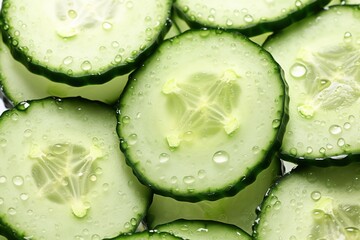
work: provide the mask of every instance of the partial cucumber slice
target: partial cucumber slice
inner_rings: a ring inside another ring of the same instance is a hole
[[[107,105],[78,98],[64,99],[48,99],[26,102],[2,114],[0,120],[0,185],[1,189],[0,202],[0,222],[10,235],[5,237],[12,239],[100,239],[114,237],[122,233],[133,232],[143,217],[150,201],[150,191],[138,182],[125,162],[119,147],[119,141],[115,131],[116,125],[115,111]]]
[[[229,0],[221,1],[221,5],[218,0],[209,0],[205,1],[197,0],[175,0],[174,5],[181,15],[191,26],[196,27],[201,26],[206,27],[230,29],[238,30],[248,36],[252,36],[281,29],[320,10],[330,2],[331,0],[271,0],[258,1],[238,0]]]
[[[156,229],[160,231],[168,232],[184,239],[193,240],[220,240],[224,239],[229,240],[249,240],[252,238],[241,229],[233,225],[221,223],[222,222],[199,220],[187,220],[181,219],[166,224],[157,226]]]
[[[360,1],[358,0],[344,0],[343,2],[346,4],[360,4]]]
[[[230,224],[236,225],[251,235],[252,231],[252,225],[254,224],[256,217],[256,209],[261,203],[268,189],[281,174],[281,164],[279,159],[276,155],[268,168],[259,173],[254,182],[232,197],[223,198],[215,201],[203,201],[195,203],[180,201],[167,197],[154,194],[152,203],[147,213],[147,223],[150,228],[153,228],[157,225],[164,224],[179,219],[199,219],[219,221]]]
[[[89,85],[81,87],[75,87],[65,84],[52,81],[41,75],[35,74],[27,70],[25,66],[13,58],[8,48],[4,43],[0,42],[0,83],[8,99],[15,105],[23,101],[45,98],[50,96],[65,97],[75,97],[79,96],[88,99],[101,101],[105,103],[112,104],[116,102],[125,86],[128,79],[128,74],[115,77],[111,80],[101,85]]]
[[[360,190],[359,186],[360,168],[360,163],[355,163],[346,166],[328,167],[324,168],[311,166],[299,167],[281,180],[272,188],[262,206],[259,215],[258,223],[255,227],[255,239],[267,240],[294,239],[302,239],[315,240],[319,239],[336,240],[342,239],[351,240],[360,239]]]
[[[3,0],[1,16],[3,39],[10,47],[13,55],[33,72],[44,75],[56,82],[63,82],[73,86],[79,86],[103,83],[108,81],[117,75],[130,72],[155,44],[163,37],[163,33],[167,30],[167,22],[172,4],[172,0],[163,0],[149,1],[145,0],[131,1],[101,0],[90,0],[86,1],[72,0],[62,1],[34,0],[29,5],[27,0]]]
[[[290,103],[289,107],[290,119],[286,131],[281,150],[283,158],[296,162],[334,158],[340,162],[344,155],[359,154],[360,128],[359,120],[360,112],[360,99],[359,70],[358,66],[360,46],[358,41],[360,37],[360,30],[357,26],[360,22],[360,9],[355,6],[333,6],[317,15],[306,19],[269,38],[264,47],[270,52],[285,71],[285,78],[289,86]],[[320,164],[321,160],[314,162]]]
[[[119,101],[118,132],[122,142],[121,147],[139,179],[159,194],[173,197],[179,200],[196,201],[205,199],[214,200],[226,195],[233,195],[246,186],[254,181],[258,173],[268,166],[272,155],[277,149],[282,134],[283,126],[284,107],[286,100],[285,89],[278,65],[266,51],[242,35],[214,30],[199,30],[197,31],[188,31],[163,43],[159,48],[131,77]]]
[[[121,235],[113,239],[114,240],[179,240],[184,239],[179,237],[178,237],[166,232],[149,231],[145,231],[143,232],[139,232],[128,235]]]

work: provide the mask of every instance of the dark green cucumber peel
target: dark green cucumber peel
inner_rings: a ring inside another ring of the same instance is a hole
[[[41,65],[30,57],[32,56],[24,53],[24,46],[20,46],[16,38],[9,33],[10,28],[5,19],[8,9],[11,5],[8,0],[4,0],[0,14],[0,28],[3,41],[10,49],[10,51],[14,58],[22,63],[30,71],[35,74],[38,74],[48,78],[52,81],[67,84],[75,87],[79,87],[91,84],[101,84],[109,81],[116,76],[127,74],[139,66],[140,66],[143,61],[149,57],[162,41],[169,30],[172,23],[168,17],[157,39],[143,51],[139,52],[137,56],[121,65],[116,66],[103,72],[81,76],[74,76],[52,70],[46,66]]]
[[[282,80],[283,89],[284,89],[282,99],[283,110],[276,137],[272,143],[268,151],[264,153],[265,157],[259,164],[248,172],[247,173],[246,177],[241,177],[236,181],[225,189],[221,189],[221,191],[211,191],[201,194],[197,194],[189,193],[185,195],[176,195],[176,193],[170,193],[158,186],[149,184],[149,180],[140,173],[136,171],[137,165],[132,162],[129,155],[126,150],[128,146],[127,141],[122,136],[121,120],[122,116],[122,106],[121,102],[122,98],[125,94],[124,93],[133,88],[133,84],[138,80],[135,77],[141,69],[137,69],[130,74],[128,83],[120,97],[118,103],[118,125],[117,129],[120,140],[120,150],[124,153],[127,164],[133,169],[133,173],[141,183],[151,188],[154,193],[164,196],[168,196],[180,201],[196,202],[204,200],[217,200],[221,198],[236,195],[239,191],[255,181],[258,174],[269,166],[273,157],[277,153],[281,146],[282,139],[286,129],[286,125],[289,119],[288,110],[289,97],[287,93],[288,89],[287,84],[284,80]],[[283,79],[283,71],[274,59],[274,69],[280,72],[282,79]],[[274,58],[265,50],[261,48],[258,52],[264,53],[272,59]],[[176,36],[165,41],[177,41],[177,36]],[[231,32],[235,34],[247,39],[248,38],[240,33]],[[218,29],[217,32],[225,32],[227,31]],[[193,30],[189,30],[185,32],[190,32]],[[150,59],[155,57],[150,56]]]
[[[276,20],[263,22],[254,23],[253,25],[250,25],[245,28],[237,29],[239,28],[226,28],[226,30],[231,31],[236,31],[240,32],[246,36],[251,37],[262,34],[262,33],[278,31],[296,22],[309,16],[313,15],[322,10],[325,6],[331,2],[331,0],[318,0],[294,12],[290,13],[282,18]],[[210,26],[205,23],[200,23],[193,20],[188,16],[181,11],[181,9],[175,8],[176,14],[182,19],[187,22],[190,27],[195,29],[199,29],[204,27],[209,28],[222,28],[217,26]]]

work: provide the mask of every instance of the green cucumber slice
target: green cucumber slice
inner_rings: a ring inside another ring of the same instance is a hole
[[[81,86],[89,84],[100,84],[108,81],[118,75],[128,73],[136,67],[143,57],[147,55],[167,30],[172,1],[166,0],[146,1],[90,0],[86,1],[72,0],[61,1],[34,0],[31,5],[25,0],[4,0],[0,18],[2,26],[3,39],[11,49],[13,56],[27,67],[32,72],[43,75],[56,82],[62,82],[74,86]]]
[[[174,7],[185,20],[193,27],[204,27],[219,28],[237,30],[248,36],[254,36],[262,33],[275,31],[283,28],[299,20],[319,11],[332,0],[276,0],[253,1],[243,0],[225,0],[220,3],[216,0],[198,1],[200,0],[175,0]]]
[[[360,239],[360,190],[359,186],[360,168],[360,163],[355,163],[345,166],[336,166],[324,167],[306,166],[298,167],[289,174],[282,178],[270,191],[260,209],[259,216],[254,233],[254,238],[258,240],[303,239],[314,240],[318,239],[337,240],[342,239],[351,240]]]
[[[128,74],[115,77],[111,80],[101,85],[88,85],[80,87],[75,87],[62,83],[52,81],[41,75],[35,74],[27,70],[25,66],[13,58],[8,48],[4,43],[0,42],[0,83],[7,98],[15,105],[23,101],[45,98],[51,96],[62,97],[75,97],[79,96],[88,99],[101,101],[108,104],[114,104],[118,99],[128,80]]]
[[[10,239],[100,239],[114,237],[122,233],[133,232],[144,216],[150,202],[151,195],[149,189],[140,184],[125,162],[124,157],[119,148],[119,140],[115,131],[116,125],[116,115],[114,110],[106,104],[78,98],[62,99],[47,98],[35,101],[25,102],[13,109],[4,112],[0,118],[0,185],[1,189],[0,200],[0,223]]]
[[[148,231],[139,232],[127,235],[121,235],[113,239],[114,240],[179,240],[184,239],[179,237],[178,237],[166,232],[159,232],[150,230]]]
[[[255,181],[251,184],[243,189],[234,196],[220,199],[215,201],[206,201],[206,200],[194,203],[180,201],[167,197],[154,194],[152,202],[148,210],[146,218],[147,225],[151,228],[153,228],[157,225],[164,224],[179,219],[198,219],[218,221],[225,223],[236,225],[251,235],[252,231],[252,227],[256,218],[256,209],[261,203],[268,189],[282,173],[281,163],[277,155],[275,155],[270,166],[258,174]]]
[[[289,120],[281,148],[282,158],[299,163],[310,160],[315,164],[340,164],[345,155],[360,154],[360,149],[358,145],[360,140],[359,136],[360,94],[358,63],[360,59],[358,53],[360,49],[358,42],[360,31],[357,26],[360,22],[360,9],[355,6],[339,6],[330,7],[317,15],[306,19],[272,36],[265,42],[264,47],[270,52],[285,71],[285,79],[289,87],[289,96],[291,100],[289,106]]]
[[[156,229],[159,231],[168,232],[184,239],[193,240],[218,240],[222,239],[231,240],[249,240],[252,238],[248,234],[241,229],[233,225],[227,224],[221,222],[200,220],[190,220],[181,219],[165,224],[157,226]]]
[[[186,32],[163,43],[155,53],[138,69],[133,73],[119,101],[118,132],[122,142],[121,147],[130,165],[141,182],[149,186],[157,193],[161,195],[171,196],[178,200],[197,201],[205,199],[213,200],[234,194],[255,180],[256,175],[268,166],[273,152],[277,150],[281,137],[286,115],[286,101],[285,88],[278,65],[266,51],[242,35],[215,30],[195,30]]]

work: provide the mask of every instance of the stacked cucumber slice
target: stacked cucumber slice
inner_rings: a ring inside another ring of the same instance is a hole
[[[77,0],[55,1],[33,0],[31,4],[24,0],[2,0],[0,16],[2,41],[0,45],[0,77],[2,105],[0,119],[0,239],[245,239],[310,239],[360,239],[359,149],[360,87],[359,79],[360,53],[360,9],[357,1],[323,0],[268,0],[253,2],[229,0],[222,1],[176,0],[133,1],[129,0]]]

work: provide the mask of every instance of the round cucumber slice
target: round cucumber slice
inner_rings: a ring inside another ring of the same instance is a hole
[[[297,162],[311,161],[318,164],[332,164],[341,163],[345,155],[360,154],[359,139],[360,91],[360,86],[358,82],[359,73],[358,68],[360,46],[358,42],[360,32],[356,25],[360,23],[360,9],[355,6],[332,6],[315,16],[306,19],[269,38],[263,46],[270,52],[285,71],[285,79],[289,87],[289,96],[291,100],[289,106],[289,120],[281,148],[282,158]]]
[[[11,53],[30,70],[36,73],[41,74],[56,82],[62,82],[74,86],[81,86],[91,84],[98,84],[106,82],[118,75],[127,73],[134,69],[142,58],[147,55],[168,29],[168,22],[172,1],[168,0],[144,1],[93,0],[84,1],[76,0],[58,0],[54,1],[40,0],[34,0],[31,5],[25,0],[3,0],[1,16],[3,39],[11,49]]]
[[[100,85],[88,85],[80,87],[71,86],[63,83],[51,81],[47,78],[41,75],[35,74],[31,72],[22,64],[13,58],[7,46],[0,41],[0,83],[7,98],[15,105],[23,101],[39,99],[54,96],[63,98],[66,97],[78,97],[78,96],[92,100],[97,100],[109,104],[114,104],[118,99],[128,80],[128,74],[117,76],[107,82]]]
[[[0,153],[1,157],[0,174],[0,217],[1,225],[11,233],[9,239],[74,239],[78,238],[87,239],[101,239],[115,237],[121,233],[134,232],[149,206],[151,196],[148,188],[141,185],[126,164],[119,148],[119,140],[115,131],[116,125],[116,115],[112,108],[104,104],[79,98],[61,99],[48,98],[35,101],[25,102],[13,109],[4,112],[0,118]]]
[[[168,232],[184,239],[193,240],[214,240],[218,239],[235,240],[248,240],[253,239],[241,229],[233,225],[223,223],[214,221],[196,220],[188,220],[180,219],[175,221],[165,224],[157,226],[156,229],[160,231]]]
[[[281,166],[282,165],[277,155],[273,159],[269,167],[260,172],[253,183],[243,189],[234,196],[224,198],[214,201],[206,201],[206,200],[194,203],[182,201],[178,201],[172,198],[162,196],[154,194],[152,202],[148,210],[146,218],[147,225],[151,228],[153,228],[158,225],[173,221],[177,219],[198,219],[218,221],[225,223],[236,225],[251,235],[252,231],[252,227],[256,218],[256,209],[261,203],[268,189],[282,173]]]
[[[184,239],[179,237],[178,237],[166,232],[160,232],[149,230],[151,231],[147,231],[139,232],[127,235],[122,235],[115,238],[112,240],[179,240]]]
[[[342,239],[350,240],[360,239],[360,190],[359,186],[360,168],[360,163],[354,163],[346,166],[319,167],[311,166],[298,167],[289,174],[282,178],[271,190],[261,206],[257,223],[255,227],[254,235],[255,239],[267,240],[284,239],[310,239],[308,240],[323,239],[335,240]]]
[[[226,195],[234,195],[241,189],[254,181],[257,174],[268,166],[273,152],[276,151],[281,138],[284,122],[286,95],[279,67],[269,54],[258,45],[238,34],[214,30],[196,30],[186,32],[163,43],[155,53],[138,69],[133,73],[119,101],[118,132],[122,142],[121,147],[129,163],[140,180],[161,195],[171,196],[179,200],[196,201],[205,199],[214,200]]]
[[[175,0],[174,7],[185,20],[193,27],[206,27],[236,30],[240,31],[248,36],[253,36],[268,32],[276,31],[312,14],[319,11],[332,0],[269,0],[257,1],[239,0],[235,1],[231,0],[225,0],[220,3],[216,0],[198,1],[200,0]]]

